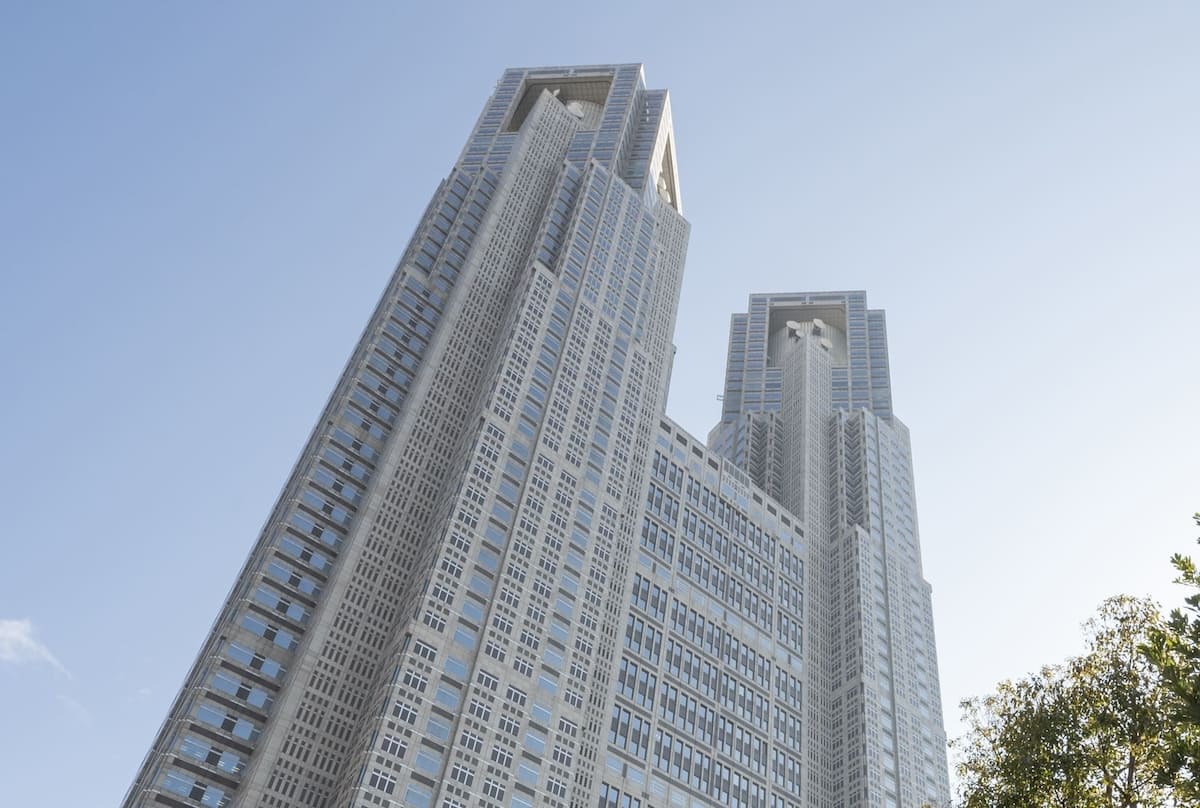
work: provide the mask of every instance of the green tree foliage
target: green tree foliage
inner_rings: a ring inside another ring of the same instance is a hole
[[[1196,591],[1185,598],[1185,608],[1173,610],[1165,624],[1151,630],[1143,652],[1158,671],[1171,697],[1164,719],[1170,746],[1163,776],[1164,782],[1172,782],[1179,794],[1180,804],[1200,805],[1200,575],[1192,558],[1177,554],[1171,560],[1178,574],[1176,581]],[[1200,526],[1200,512],[1193,517]]]
[[[1162,721],[1169,697],[1157,668],[1140,649],[1163,624],[1155,603],[1119,596],[1106,601],[1087,625],[1087,651],[1081,656],[1020,680],[1001,683],[995,694],[962,702],[968,732],[952,744],[958,752],[961,808],[1154,808],[1172,805],[1172,789],[1160,778],[1171,750]]]

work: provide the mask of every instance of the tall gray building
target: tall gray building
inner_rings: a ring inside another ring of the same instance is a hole
[[[562,808],[739,805],[757,808],[912,805],[945,790],[927,587],[921,589],[906,443],[890,412],[882,322],[861,384],[850,298],[827,304],[829,325],[815,338],[815,317],[776,331],[750,317],[738,350],[736,316],[724,417],[711,450],[663,417],[686,242],[667,93],[646,88],[639,64],[509,70],[503,74],[451,172],[438,188],[125,799],[128,806],[369,806]],[[824,346],[839,323],[847,338]]]
[[[753,482],[790,510],[805,530],[808,550],[806,624],[810,665],[806,671],[808,734],[824,804],[835,806],[936,806],[948,803],[949,787],[929,585],[922,574],[908,429],[893,415],[884,312],[867,308],[865,292],[751,295],[749,311],[732,317],[721,422],[709,434],[712,448],[747,471]]]

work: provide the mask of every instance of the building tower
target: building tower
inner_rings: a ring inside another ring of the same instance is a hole
[[[893,416],[884,311],[868,309],[864,291],[827,293],[752,295],[748,313],[732,316],[722,418],[708,438],[713,449],[746,470],[754,483],[789,509],[805,529],[808,545],[806,624],[810,665],[807,671],[807,737],[815,754],[809,759],[823,771],[815,778],[827,805],[842,807],[947,805],[949,789],[929,585],[922,575],[908,430]]]
[[[594,800],[596,766],[625,608],[630,538],[641,520],[647,458],[663,411],[688,228],[682,216],[668,95],[645,87],[640,65],[506,70],[454,166],[432,199],[126,797],[128,806],[562,805],[583,806]]]
[[[754,808],[916,808],[947,793],[928,587],[921,578],[907,437],[891,410],[882,312],[867,311],[864,294],[753,296],[750,314],[734,316],[722,420],[705,445],[663,416],[688,228],[682,216],[668,94],[646,88],[639,64],[508,70],[503,74],[451,172],[438,188],[126,797],[126,806],[362,806],[432,808],[653,808],[739,805]]]

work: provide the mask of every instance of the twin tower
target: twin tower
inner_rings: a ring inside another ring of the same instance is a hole
[[[907,808],[946,804],[949,794],[929,588],[922,578],[908,433],[892,412],[884,317],[858,292],[751,296],[748,313],[733,315],[721,420],[704,444],[664,417],[674,326],[689,228],[683,216],[668,94],[646,88],[640,64],[509,70],[503,74],[450,173],[437,189],[127,795],[126,806],[412,806],[416,808],[655,808],[732,805],[753,808]]]

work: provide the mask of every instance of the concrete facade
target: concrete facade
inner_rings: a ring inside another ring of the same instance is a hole
[[[908,429],[893,415],[884,312],[867,308],[865,292],[847,292],[752,295],[748,314],[733,315],[722,420],[708,436],[715,450],[747,469],[751,479],[793,512],[808,535],[808,653],[814,663],[808,669],[808,724],[822,803],[836,808],[945,806],[949,799],[948,771],[932,620],[931,590],[922,573]]]
[[[866,310],[863,293],[753,298],[750,314],[734,316],[723,418],[707,447],[663,416],[686,239],[668,94],[647,88],[639,64],[508,70],[502,75],[450,173],[438,188],[126,797],[126,806],[415,806],[419,808],[653,808],[720,805],[778,808],[916,805],[944,794],[946,776],[928,588],[922,581],[906,431],[892,416],[882,313]]]

